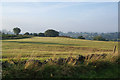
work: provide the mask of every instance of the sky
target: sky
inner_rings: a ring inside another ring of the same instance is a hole
[[[119,2],[119,0],[1,0],[1,2]]]
[[[48,29],[54,29],[58,31],[67,32],[71,31],[74,32],[117,32],[118,30],[118,3],[116,2],[3,2],[2,5],[2,29],[6,29],[12,31],[13,27],[17,27],[21,28],[22,32],[22,33],[27,32],[37,32],[37,33],[46,31]]]

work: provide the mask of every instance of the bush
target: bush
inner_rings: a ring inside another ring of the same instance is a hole
[[[23,35],[29,35],[29,33],[27,32]]]
[[[51,29],[48,30],[44,32],[46,33],[44,33],[46,37],[55,37],[59,36],[59,32]]]
[[[78,39],[85,39],[83,36],[79,36]]]
[[[101,36],[96,36],[92,39],[95,40],[102,41],[106,41],[106,39]]]
[[[45,36],[44,33],[39,33],[38,36],[43,37]]]
[[[2,37],[3,41],[5,39],[18,39],[29,38],[33,36],[28,35],[19,35],[7,34],[3,34]]]
[[[33,36],[38,36],[38,34],[37,33],[33,33]]]

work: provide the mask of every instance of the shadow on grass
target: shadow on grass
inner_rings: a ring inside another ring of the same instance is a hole
[[[75,46],[79,46],[81,45],[73,44],[67,44],[59,43],[55,43],[43,42],[29,42],[17,41],[4,41],[7,42],[11,42],[20,43],[24,43],[37,44],[47,44],[52,45],[50,44],[55,45],[70,45]]]

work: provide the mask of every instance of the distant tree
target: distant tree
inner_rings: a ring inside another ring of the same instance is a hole
[[[106,33],[96,33],[92,32],[90,33],[86,32],[88,33],[84,32],[66,32],[68,33],[59,32],[59,36],[69,36],[75,38],[77,38],[81,35],[85,37],[85,39],[90,40],[94,40],[92,39],[96,36],[103,36],[101,37],[105,38],[106,41],[113,40],[114,38],[114,42],[115,40],[116,42],[119,37],[120,40],[120,32],[116,32]],[[119,36],[118,36],[118,35],[119,35]]]
[[[33,33],[33,36],[38,36],[38,34],[37,33]]]
[[[92,39],[95,40],[102,41],[106,41],[106,39],[101,36],[96,36]]]
[[[6,33],[2,32],[2,36],[3,35]]]
[[[13,31],[16,35],[20,35],[19,34],[21,31],[21,29],[17,27],[13,29]]]
[[[59,36],[59,32],[51,29],[48,30],[44,32],[46,33],[44,33],[46,37],[55,37]]]
[[[31,32],[29,35],[33,35]]]
[[[44,33],[39,33],[38,36],[43,37],[45,36]]]
[[[29,32],[27,32],[23,35],[29,35]]]
[[[78,39],[85,39],[83,36],[79,36]]]

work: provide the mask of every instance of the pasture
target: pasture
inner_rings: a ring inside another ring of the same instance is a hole
[[[34,59],[44,60],[48,58],[57,57],[66,57],[70,56],[70,55],[75,57],[76,56],[80,54],[80,55],[97,54],[101,54],[105,53],[106,54],[113,53],[113,49],[116,44],[118,50],[118,44],[117,42],[107,41],[93,41],[89,40],[75,39],[70,38],[56,37],[34,37],[32,38],[22,39],[2,40],[2,55],[3,61],[5,60],[12,59],[10,58],[14,59],[20,57],[22,59],[34,58],[32,57],[36,58]]]
[[[120,65],[118,65],[120,61],[120,55],[118,58],[118,44],[117,42],[105,41],[96,41],[77,39],[68,38],[58,37],[34,37],[32,38],[22,39],[2,40],[2,62],[3,60],[2,67],[3,65],[2,72],[2,77],[5,78],[9,79],[12,78],[43,78],[55,78],[59,79],[64,78],[118,78],[119,70]],[[117,48],[117,49],[115,53],[113,53],[113,49],[116,44]],[[104,58],[103,58],[102,54],[106,54],[108,55]],[[83,55],[79,57],[76,56],[81,55]],[[87,58],[83,56],[89,56]],[[92,55],[95,54],[97,55]]]

